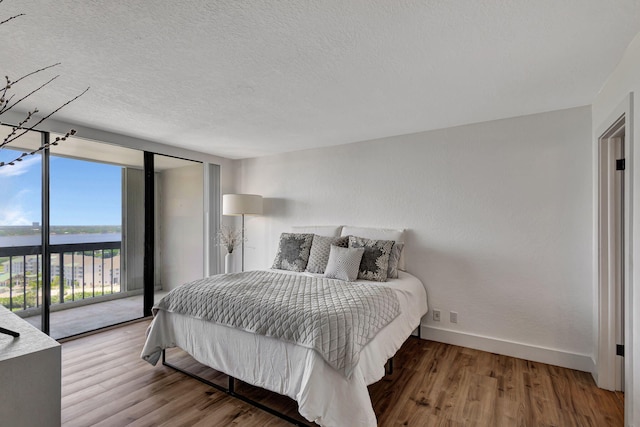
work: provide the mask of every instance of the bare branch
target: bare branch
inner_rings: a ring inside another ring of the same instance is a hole
[[[11,81],[8,76],[5,76],[6,82],[5,87],[1,90],[0,101],[0,114],[8,111],[12,108],[17,104],[50,83],[54,80],[59,77],[59,75],[54,77],[44,84],[22,98],[16,101],[14,104],[10,105],[9,104],[14,95],[13,95],[7,100],[5,98],[8,90],[12,88],[12,86],[18,83],[22,80],[37,73],[41,72],[53,67],[60,65],[62,63],[57,63],[42,68],[34,71],[23,76],[14,81]]]
[[[6,82],[4,87],[0,87],[0,115],[9,111],[17,105],[45,87],[59,77],[57,75],[29,92],[25,95],[12,102],[16,95],[10,92],[13,86],[25,79],[36,74],[61,64],[57,63],[39,69],[22,76],[15,81],[11,81],[8,76],[5,76]],[[41,118],[35,123],[27,127],[27,125],[38,111],[37,108],[28,112],[26,117],[16,126],[11,126],[11,131],[0,144],[0,150],[17,139],[31,131],[54,114],[86,93],[90,89],[88,87],[78,95],[64,103],[54,110],[45,116]],[[0,167],[8,165],[14,165],[28,155],[33,155],[48,148],[52,145],[56,145],[60,142],[75,134],[76,130],[71,130],[62,137],[56,137],[54,141],[49,142],[30,152],[23,152],[13,160],[8,162],[0,162]],[[1,25],[26,14],[19,14],[0,21]],[[0,5],[1,3],[5,0],[0,0]],[[0,125],[4,124],[0,120]]]
[[[4,20],[5,21],[0,21],[0,25],[4,24],[8,22],[21,16],[25,16],[25,14],[23,13],[16,15]]]
[[[14,104],[10,106],[8,106],[10,100],[14,98],[13,94],[8,100],[4,100],[8,90],[12,88],[12,86],[24,79],[35,74],[46,70],[53,67],[60,65],[62,63],[56,63],[51,65],[50,65],[34,71],[23,76],[14,81],[11,81],[8,76],[5,76],[6,82],[5,86],[2,90],[2,94],[0,97],[0,115],[4,112],[9,111],[13,106],[32,94],[37,91],[41,89],[59,76],[54,77],[49,81],[40,87],[23,98],[19,100]]]
[[[15,96],[15,94],[11,94],[9,98],[5,100],[4,101],[4,105],[7,105]],[[2,109],[4,109],[3,107]]]
[[[43,144],[39,147],[32,151],[28,151],[21,154],[14,159],[8,162],[0,162],[0,167],[5,166],[14,166],[17,162],[21,162],[23,157],[32,156],[37,153],[48,148],[53,145],[58,145],[59,142],[65,141],[72,135],[76,135],[76,130],[72,129],[62,137],[58,137],[53,141]]]
[[[5,106],[9,104],[10,101],[14,98],[15,94],[11,94],[8,99],[4,99],[4,97],[0,97],[0,110],[4,110]]]
[[[2,144],[3,146],[9,144],[30,131],[34,130],[39,124],[43,122],[57,112],[86,93],[90,88],[88,87],[81,93],[73,98],[69,100],[47,115],[42,118],[37,122],[31,126],[27,128],[23,129],[22,133],[18,133],[11,138],[7,140]]]
[[[40,90],[51,83],[53,81],[59,77],[59,75],[57,75],[46,82],[37,88],[27,94],[10,105],[8,104],[0,109],[0,114],[4,113],[10,110],[16,105],[27,98]]]
[[[60,142],[66,141],[70,136],[75,135],[76,131],[72,129],[68,132],[62,137],[56,137],[54,141],[44,144],[38,148],[30,152],[24,152],[19,156],[12,160],[7,162],[0,162],[0,167],[5,166],[13,166],[17,162],[23,161],[23,158],[29,155],[34,155],[39,152],[48,148],[53,145],[58,145],[59,141]]]
[[[3,141],[0,145],[0,149],[1,149],[6,145],[8,145],[8,140],[10,139],[17,133],[18,129],[19,129],[23,128],[26,123],[30,120],[32,116],[38,112],[38,111],[39,110],[35,109],[32,111],[28,112],[27,117],[20,122],[17,126],[12,126],[12,131],[5,137]]]
[[[59,65],[61,65],[61,63],[56,63],[51,65],[50,65],[34,71],[27,74],[23,76],[12,82],[10,82],[7,76],[8,83],[10,83],[10,86],[15,84],[26,78],[30,76],[46,70],[50,68],[55,67]]]
[[[22,158],[30,154],[32,155],[36,153],[34,152],[29,153],[27,152],[23,152],[21,155],[11,161],[6,162],[0,162],[0,167],[7,165],[11,165],[11,166],[15,165],[15,162],[19,162],[23,160]]]
[[[3,103],[7,92],[11,87],[10,81],[8,76],[5,76],[6,82],[5,86],[2,90],[2,94],[0,97],[2,100]]]

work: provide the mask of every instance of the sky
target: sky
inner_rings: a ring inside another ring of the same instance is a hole
[[[50,156],[50,213],[51,225],[120,225],[122,221],[121,200],[121,167],[98,163]],[[35,222],[41,223],[41,155],[28,156],[14,166],[0,166],[0,225],[30,225]],[[13,150],[0,150],[0,162],[13,160],[20,153]]]

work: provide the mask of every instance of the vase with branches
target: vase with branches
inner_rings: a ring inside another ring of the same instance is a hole
[[[240,229],[236,229],[228,226],[222,226],[218,232],[217,236],[218,244],[226,249],[228,253],[232,253],[237,246],[241,244],[242,234]]]
[[[233,259],[232,255],[235,248],[242,243],[242,230],[234,228],[227,226],[222,226],[217,234],[217,239],[218,245],[223,247],[227,250],[227,254],[225,256],[225,273],[230,273],[232,269]]]
[[[59,77],[59,74],[40,84],[36,84],[30,88],[26,88],[19,94],[16,90],[21,88],[24,83],[61,64],[56,63],[28,73],[14,80],[5,75],[4,87],[0,86],[0,125],[6,125],[10,127],[9,134],[4,137],[0,143],[0,150],[4,149],[10,144],[37,127],[54,114],[86,93],[90,88],[84,89],[80,94],[63,103],[52,111],[38,117],[39,110],[35,108],[27,111],[22,119],[18,123],[8,124],[3,122],[1,116],[9,112],[29,98],[49,85]],[[0,167],[14,165],[18,162],[22,161],[24,157],[35,154],[48,148],[53,145],[57,145],[76,133],[72,128],[63,137],[57,137],[33,150],[22,153],[12,160],[0,163]],[[25,14],[17,14],[0,21],[0,26],[4,25]],[[5,0],[0,0],[1,4]]]

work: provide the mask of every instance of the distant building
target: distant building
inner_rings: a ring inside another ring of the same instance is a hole
[[[64,256],[64,265],[63,276],[66,285],[70,286],[73,282],[77,285],[82,285],[84,280],[84,286],[90,286],[94,285],[99,286],[103,284],[120,284],[120,263],[121,259],[119,255],[112,258],[101,258],[89,256],[74,256],[72,260],[70,253]],[[52,276],[59,275],[60,268],[59,261],[57,266],[57,274],[54,271],[53,258],[52,261]]]

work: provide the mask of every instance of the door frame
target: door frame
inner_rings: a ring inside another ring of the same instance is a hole
[[[633,374],[632,360],[631,301],[633,277],[632,261],[632,206],[633,202],[632,173],[633,110],[632,109],[633,95],[631,92],[616,109],[610,114],[609,118],[596,129],[595,152],[595,229],[596,244],[595,249],[595,308],[596,320],[595,327],[597,347],[596,352],[597,359],[594,375],[597,385],[602,389],[615,390],[616,367],[615,344],[616,346],[615,315],[616,307],[615,286],[601,256],[610,249],[607,230],[603,229],[603,213],[607,212],[609,206],[608,201],[600,199],[601,187],[601,174],[606,171],[602,154],[607,148],[602,145],[623,128],[625,133],[623,151],[626,165],[623,178],[624,192],[624,256],[623,287],[625,296],[624,307],[624,323],[625,351],[624,370],[625,374],[624,385],[625,390],[631,390],[630,378]]]

